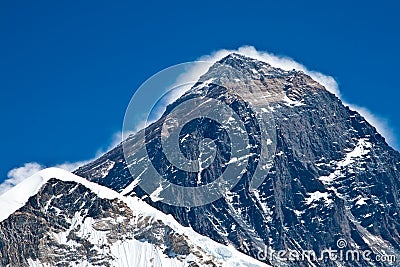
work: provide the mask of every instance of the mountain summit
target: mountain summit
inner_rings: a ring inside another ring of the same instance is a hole
[[[273,154],[265,164],[270,164],[261,184],[253,190],[247,178],[258,167],[260,152],[257,147],[257,134],[252,127],[253,146],[245,172],[234,188],[212,203],[196,207],[176,207],[150,197],[140,188],[141,176],[132,176],[124,158],[122,144],[97,160],[76,170],[76,174],[125,194],[142,198],[153,207],[171,215],[184,226],[192,227],[195,231],[224,244],[229,244],[254,258],[258,255],[260,241],[273,251],[286,250],[302,251],[312,249],[318,252],[330,247],[335,248],[338,239],[346,239],[347,249],[358,248],[369,249],[375,253],[398,254],[400,244],[399,233],[399,173],[400,157],[399,153],[387,145],[384,138],[359,114],[345,106],[338,98],[303,72],[282,70],[260,61],[232,53],[214,64],[200,79],[198,83],[168,107],[165,115],[175,107],[190,99],[202,96],[236,102],[236,106],[244,108],[252,101],[251,105],[274,119],[271,135],[275,137]],[[159,149],[157,138],[161,131],[163,118],[148,127],[146,134],[153,137],[147,140],[149,153],[153,156],[152,164],[161,170],[167,161]],[[190,173],[164,171],[164,176],[174,182],[188,185],[195,180]],[[143,155],[137,152],[134,148],[141,145],[133,135],[127,142],[131,148],[129,157],[139,162]],[[362,260],[355,262],[341,262],[342,266],[370,266]],[[189,130],[201,137],[203,129],[198,125]],[[335,262],[315,262],[315,266],[337,266]],[[223,151],[218,154],[219,162],[228,162]],[[307,262],[299,262],[297,266],[308,266]],[[218,165],[216,169],[211,169],[210,173],[218,173]],[[265,260],[272,264],[281,264],[273,260]],[[374,262],[377,267],[385,263]]]
[[[122,249],[130,252],[130,242],[145,241],[157,251],[151,255],[156,267],[162,264],[192,264],[188,266],[220,266],[224,260],[233,266],[262,266],[262,262],[274,266],[390,266],[387,262],[376,260],[385,256],[400,257],[400,153],[389,147],[384,138],[361,115],[345,106],[338,98],[309,76],[299,70],[285,71],[258,60],[236,54],[230,54],[211,66],[189,90],[168,106],[161,118],[127,139],[122,143],[96,160],[76,170],[74,174],[91,182],[83,184],[74,179],[68,182],[51,179],[20,208],[0,224],[0,262],[7,267],[14,255],[22,255],[17,263],[25,267],[29,255],[31,266],[58,251],[72,252],[69,241],[75,242],[80,255],[87,258],[89,263],[103,264],[113,257],[121,257]],[[327,249],[343,252],[368,251],[372,262],[362,257],[355,259],[341,258],[334,260],[326,257],[290,260],[289,252],[301,255],[312,250],[318,256]],[[90,189],[95,186],[114,192],[117,199],[103,200]],[[82,234],[87,224],[84,218],[90,218],[91,227],[109,234],[101,235],[93,230],[89,236]],[[57,233],[56,239],[37,239],[33,237],[36,230],[48,238],[48,231]],[[51,256],[55,266],[74,266],[59,258]],[[29,242],[26,249],[18,243],[21,233]],[[233,248],[259,261],[253,261],[227,249]],[[143,213],[135,210],[130,201],[147,208]],[[207,244],[198,242],[199,234],[212,239]],[[202,245],[218,248],[219,253],[213,254]],[[188,232],[180,231],[179,225],[189,228]],[[28,226],[22,227],[22,221],[29,221]],[[111,253],[98,253],[105,248]],[[147,214],[150,209],[156,216]],[[96,237],[107,238],[100,242]],[[140,253],[147,249],[140,246]]]

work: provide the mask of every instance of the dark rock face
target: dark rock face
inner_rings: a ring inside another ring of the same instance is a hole
[[[255,190],[249,190],[248,178],[257,165],[257,147],[254,151],[256,155],[250,159],[242,178],[230,193],[210,204],[189,208],[171,206],[145,197],[146,193],[138,186],[125,193],[142,197],[151,205],[168,214],[172,214],[182,225],[191,227],[199,233],[225,244],[232,244],[239,250],[255,258],[259,253],[256,240],[261,241],[273,250],[294,250],[299,252],[312,249],[318,253],[327,248],[337,249],[336,243],[339,238],[347,240],[346,249],[372,250],[372,257],[383,252],[400,257],[400,209],[399,195],[400,183],[400,154],[387,145],[383,137],[361,116],[343,105],[341,101],[304,73],[277,69],[265,63],[237,55],[230,55],[212,67],[200,80],[214,79],[226,81],[251,77],[251,82],[223,88],[210,84],[198,90],[191,89],[168,108],[166,113],[178,104],[199,94],[219,99],[233,97],[238,109],[246,107],[247,103],[241,100],[237,90],[249,95],[264,92],[254,97],[261,100],[257,104],[262,106],[264,100],[273,111],[276,135],[276,150],[271,168],[262,184]],[[130,174],[120,145],[95,161],[78,169],[75,173],[120,192],[137,179]],[[166,162],[158,150],[157,139],[164,120],[160,119],[146,130],[147,146],[153,161],[161,170]],[[389,266],[386,262],[367,262],[362,259],[358,261],[341,261],[342,266]],[[130,157],[140,160],[143,155],[136,153],[142,145],[134,135],[127,139],[131,146]],[[183,183],[193,181],[193,177],[165,170],[164,174],[172,181]],[[191,134],[204,137],[204,133],[218,126],[202,124],[189,129]],[[230,151],[223,141],[217,158],[220,164],[228,161],[224,152]],[[326,260],[313,262],[316,266],[337,266],[338,262]],[[98,175],[106,162],[113,162],[113,167],[103,175]],[[286,262],[287,266],[308,266],[307,261]],[[196,158],[196,149],[186,151],[188,157]],[[278,266],[286,263],[272,259],[265,261]],[[211,168],[209,174],[218,174],[218,168]],[[257,134],[255,130],[253,143],[257,145]],[[186,143],[187,147],[196,147],[195,143]],[[208,182],[207,177],[205,173],[203,182]]]

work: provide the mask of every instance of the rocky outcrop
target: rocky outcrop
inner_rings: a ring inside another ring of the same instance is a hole
[[[153,215],[134,211],[123,200],[116,198],[112,199],[102,198],[86,187],[76,182],[70,181],[63,181],[55,178],[49,180],[38,193],[31,197],[25,205],[0,223],[0,266],[131,266],[135,264],[145,266],[163,266],[163,262],[168,265],[168,258],[177,266],[221,266],[221,260],[208,253],[195,243],[186,235],[178,232],[164,222]],[[141,209],[145,210],[146,203],[142,203]]]

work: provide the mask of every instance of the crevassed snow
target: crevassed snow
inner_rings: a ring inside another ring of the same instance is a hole
[[[183,262],[176,258],[170,258],[164,254],[162,249],[147,242],[142,242],[138,240],[129,238],[125,240],[119,240],[111,245],[109,251],[114,260],[109,262],[114,266],[120,267],[143,266],[159,266],[176,267],[185,266],[190,258],[190,255]],[[84,238],[94,245],[95,249],[101,248],[104,249],[103,245],[108,245],[107,231],[99,231],[94,229],[93,226],[96,220],[90,217],[84,218],[77,212],[72,220],[70,229],[64,232],[53,233],[55,240],[60,244],[71,246],[80,246],[75,241],[67,238],[69,231],[79,225],[78,229],[80,229],[74,233],[78,236]],[[78,266],[93,266],[85,262],[75,265]],[[33,266],[40,266],[36,261],[36,265],[30,265]]]
[[[183,262],[175,258],[170,258],[165,255],[162,251],[149,243],[143,242],[133,239],[131,240],[127,240],[123,242],[119,241],[113,244],[111,248],[111,254],[117,258],[113,262],[113,266],[123,267],[140,266],[145,266],[180,267],[187,266],[187,262]]]
[[[171,215],[167,215],[149,205],[143,201],[136,197],[126,197],[119,193],[108,188],[92,182],[61,169],[55,168],[49,168],[39,172],[12,188],[0,197],[0,222],[7,218],[14,212],[23,206],[31,196],[35,195],[46,182],[53,178],[63,181],[69,181],[78,183],[86,187],[101,198],[110,199],[119,199],[125,202],[134,214],[141,214],[145,216],[150,216],[155,220],[160,220],[166,225],[170,227],[177,233],[187,236],[191,243],[201,248],[208,254],[223,262],[223,266],[270,266],[239,252],[233,247],[220,244],[208,238],[197,233],[189,227],[184,227],[177,222]],[[112,245],[111,250],[112,254],[117,258],[113,265],[114,266],[187,266],[187,261],[180,261],[175,258],[169,258],[163,254],[161,250],[157,251],[156,247],[150,244],[136,240],[129,240],[125,242],[117,242]],[[90,235],[93,242],[105,242],[105,236],[101,233],[94,233],[90,219],[86,219],[82,231],[87,231]],[[61,232],[54,236],[57,241],[61,243],[68,242]],[[46,266],[37,261],[29,260],[30,266]],[[131,256],[134,249],[138,252],[135,257]],[[87,262],[76,266],[90,266]],[[152,262],[146,257],[151,255],[153,259]],[[83,219],[76,217],[77,221]],[[141,264],[145,262],[147,265]]]

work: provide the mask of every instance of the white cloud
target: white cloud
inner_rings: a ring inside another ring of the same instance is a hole
[[[343,98],[337,82],[332,76],[326,75],[317,71],[310,70],[305,66],[289,57],[277,55],[264,51],[258,51],[252,46],[243,46],[235,50],[228,50],[224,49],[216,51],[208,55],[204,55],[198,59],[199,63],[193,65],[193,67],[179,77],[174,85],[196,81],[208,70],[207,65],[204,61],[209,62],[209,67],[213,63],[232,53],[236,53],[268,63],[272,66],[286,70],[290,70],[294,69],[302,71],[312,77],[316,81],[325,87],[329,91],[341,99],[345,105],[347,105],[352,109],[360,113],[370,124],[374,126],[381,135],[384,136],[389,145],[393,147],[398,148],[396,137],[393,131],[388,125],[388,121],[380,116],[376,115],[371,111],[364,107],[347,103]],[[174,95],[174,99],[176,99],[186,91],[184,90],[180,90]]]
[[[22,181],[26,178],[31,176],[45,167],[35,162],[30,162],[32,163],[25,163],[24,166],[13,169],[8,172],[8,178],[1,184],[0,185],[0,195],[9,189]]]
[[[110,144],[104,149],[99,149],[96,153],[95,157],[87,160],[74,162],[66,162],[59,164],[54,165],[56,166],[45,166],[42,164],[35,162],[31,162],[23,164],[25,165],[10,170],[7,175],[7,179],[2,183],[0,183],[0,195],[2,194],[17,184],[41,170],[50,167],[55,167],[63,169],[71,172],[75,170],[79,167],[84,165],[96,159],[108,151],[112,149],[118,145],[122,140],[122,132],[117,132],[112,135]]]
[[[378,115],[374,114],[369,110],[367,108],[358,106],[353,104],[349,104],[345,102],[343,103],[348,106],[349,106],[349,108],[356,111],[362,115],[371,125],[373,125],[382,136],[385,137],[387,143],[393,147],[397,149],[399,149],[399,147],[397,141],[396,135],[393,130],[389,125],[389,124],[388,120]]]
[[[7,179],[2,183],[0,185],[0,195],[2,194],[25,179],[31,176],[37,172],[47,167],[36,162],[29,162],[20,167],[15,168],[10,170],[7,175]],[[67,162],[60,164],[54,166],[71,172],[75,170],[79,167],[91,161],[92,160],[87,160],[89,161]]]
[[[325,87],[325,88],[339,97],[341,96],[336,80],[332,77],[316,71],[309,70],[303,65],[288,57],[275,55],[274,54],[262,51],[258,51],[252,46],[244,46],[234,50],[221,49],[210,54],[199,57],[196,61],[189,64],[184,63],[185,71],[177,77],[176,81],[171,86],[167,87],[162,100],[157,105],[156,111],[151,121],[147,122],[147,125],[161,117],[165,110],[165,107],[180,97],[198,81],[201,75],[205,74],[211,65],[232,53],[241,54],[268,63],[273,66],[289,71],[294,69],[302,71],[311,76],[315,80]],[[137,123],[134,132],[143,128],[146,124],[146,120],[144,120],[139,123]],[[148,114],[143,114],[146,119]]]
[[[103,148],[98,150],[96,153],[95,157],[92,159],[85,161],[87,163],[101,156],[107,152],[114,148],[119,144],[121,143],[122,139],[122,133],[120,130],[112,135],[111,140],[109,144],[105,149]],[[78,166],[78,167],[83,165],[82,164]]]
[[[302,71],[311,76],[315,80],[325,87],[325,88],[339,97],[341,96],[336,80],[332,77],[319,72],[310,70],[300,63],[297,62],[291,58],[286,56],[279,56],[272,53],[257,50],[252,46],[243,46],[235,50],[228,50],[224,49],[214,52],[209,55],[205,55],[198,58],[199,64],[193,64],[193,67],[179,77],[175,85],[197,81],[208,69],[213,63],[227,56],[232,53],[236,53],[268,63],[272,66],[280,68],[287,71],[295,69]],[[204,64],[204,62],[209,62],[209,64]]]
[[[184,84],[172,92],[167,101],[170,103],[181,96],[189,87],[199,79],[201,75],[205,74],[210,66],[215,62],[232,53],[237,53],[266,62],[273,66],[286,70],[291,70],[293,69],[300,70],[309,75],[331,92],[340,98],[342,98],[337,82],[332,76],[326,75],[316,71],[310,70],[300,63],[288,57],[275,55],[271,53],[257,50],[252,46],[244,46],[234,50],[229,50],[223,49],[201,57],[198,59],[199,63],[194,63],[187,71],[179,76],[177,80],[171,88]],[[367,108],[347,103],[343,101],[345,105],[347,105],[352,109],[357,111],[382,134],[390,145],[397,147],[395,135],[388,125],[387,121],[379,116],[375,115]],[[8,178],[0,186],[0,195],[10,188],[41,169],[46,167],[36,162],[24,163],[24,166],[13,169],[8,172]],[[97,151],[96,158],[120,143],[122,139],[122,133],[118,132],[113,135],[111,144],[107,148]],[[67,162],[55,166],[66,170],[72,171],[94,159],[71,163]],[[135,131],[142,129],[146,123],[140,123]],[[124,134],[125,138],[129,134]]]
[[[122,136],[121,131],[113,134],[110,145],[107,146],[105,150],[100,148],[96,153],[94,158],[82,161],[72,162],[66,162],[59,164],[54,165],[56,166],[45,166],[41,164],[36,162],[31,162],[23,164],[25,165],[10,170],[7,175],[7,179],[2,183],[0,185],[0,195],[19,183],[25,179],[31,176],[37,172],[48,167],[55,167],[63,169],[71,172],[75,170],[79,167],[84,165],[92,161],[100,156],[106,152],[117,146],[122,140]]]
[[[0,195],[2,194],[17,184],[41,170],[50,167],[55,167],[63,169],[71,172],[75,170],[79,167],[84,165],[96,159],[108,151],[112,149],[118,145],[122,140],[122,132],[118,132],[113,134],[110,144],[104,149],[99,149],[96,153],[94,158],[82,161],[72,162],[66,162],[52,166],[45,166],[42,164],[36,162],[32,162],[26,163],[24,165],[10,170],[7,175],[7,179],[2,183],[0,183]]]
[[[67,162],[60,164],[55,165],[54,167],[60,168],[71,172],[75,170],[79,167],[84,165],[90,162],[96,158],[94,158],[92,159],[83,161],[73,162]]]

